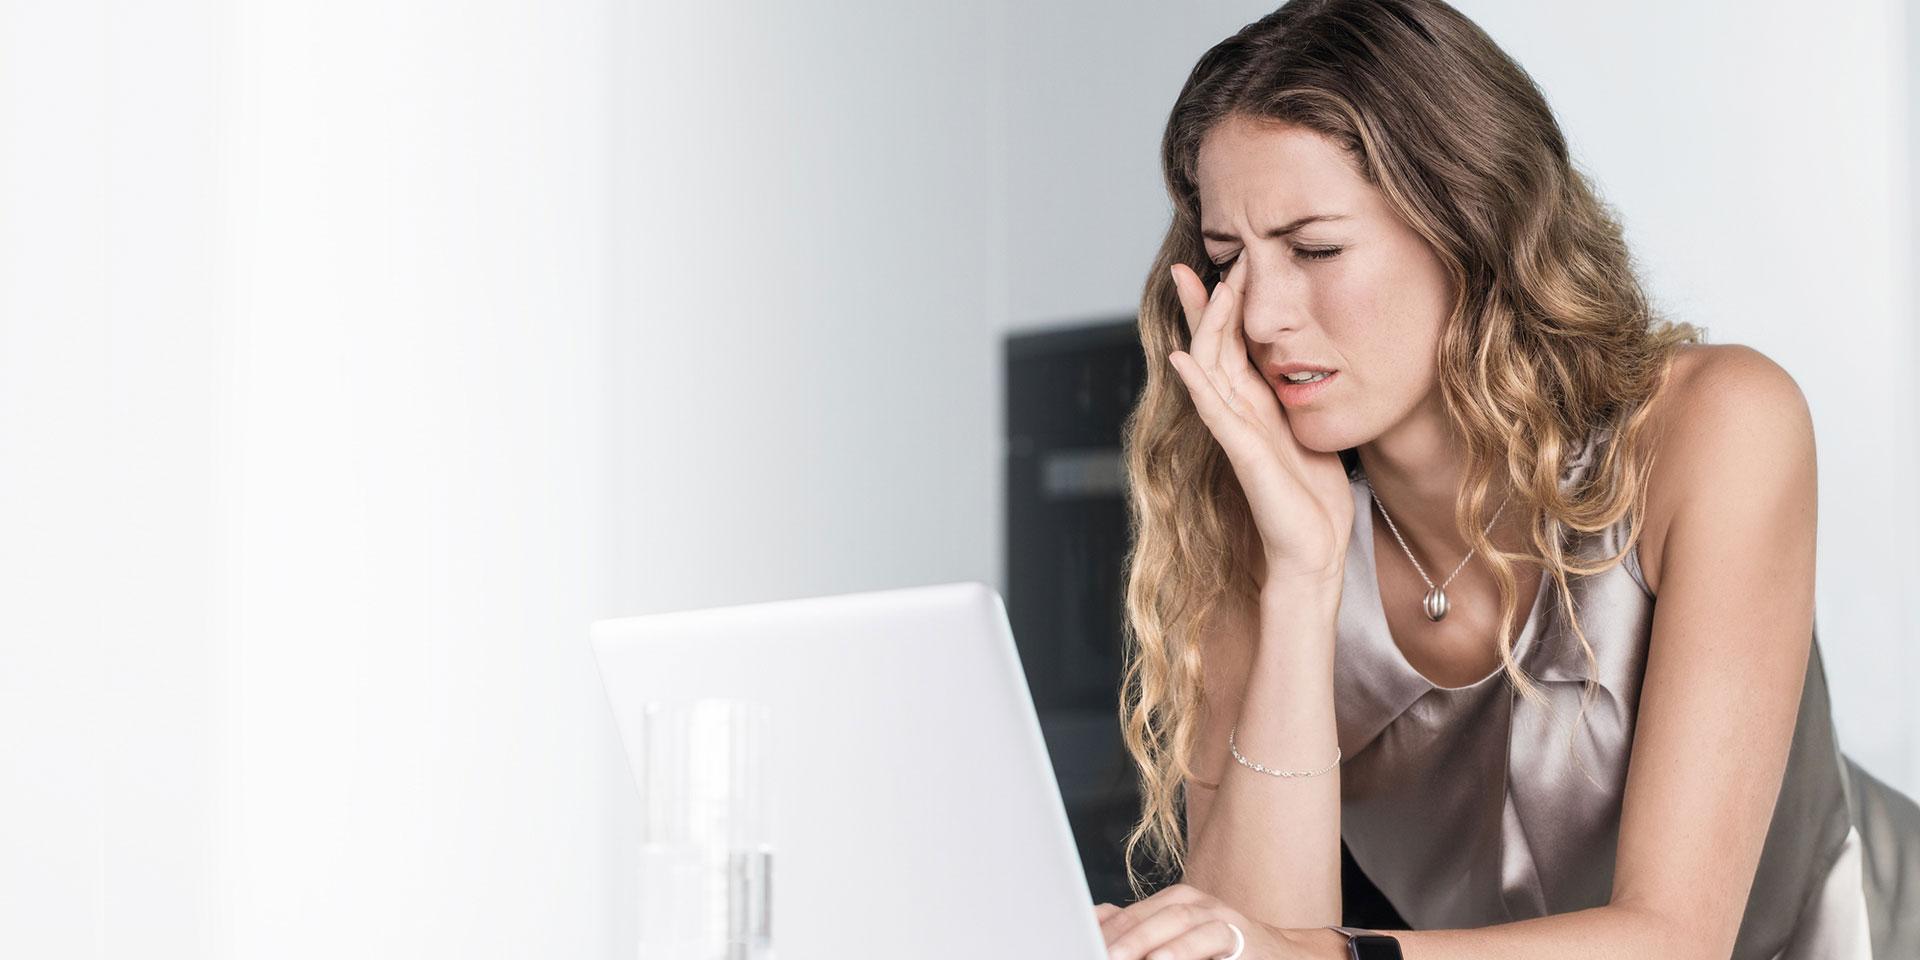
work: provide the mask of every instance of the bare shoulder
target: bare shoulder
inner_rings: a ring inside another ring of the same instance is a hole
[[[1738,499],[1753,486],[1739,479],[1799,467],[1812,497],[1814,440],[1808,404],[1797,383],[1783,367],[1762,352],[1744,344],[1686,344],[1675,355],[1669,383],[1657,401],[1649,433],[1655,459],[1650,478],[1639,557],[1649,587],[1658,594],[1662,559],[1674,515],[1691,504],[1713,501],[1729,509],[1739,509]]]

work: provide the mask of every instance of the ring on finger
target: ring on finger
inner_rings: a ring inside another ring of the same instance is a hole
[[[1238,960],[1244,950],[1245,944],[1244,935],[1239,927],[1230,921],[1225,921],[1234,936],[1235,945],[1232,951],[1218,960]]]

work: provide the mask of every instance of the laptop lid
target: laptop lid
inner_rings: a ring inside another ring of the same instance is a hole
[[[768,815],[772,845],[770,927],[774,953],[791,958],[897,953],[933,960],[1010,956],[1103,960],[1107,953],[1001,597],[986,583],[965,582],[600,620],[591,626],[591,643],[633,770],[643,770],[641,720],[645,702],[720,697],[761,701],[770,710]]]

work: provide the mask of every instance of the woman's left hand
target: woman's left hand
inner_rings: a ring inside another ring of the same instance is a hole
[[[1319,956],[1285,931],[1250,920],[1220,900],[1188,884],[1176,883],[1124,908],[1105,902],[1094,907],[1111,960],[1216,960],[1232,955],[1236,944],[1229,922],[1241,930],[1245,942],[1237,960],[1315,960]]]

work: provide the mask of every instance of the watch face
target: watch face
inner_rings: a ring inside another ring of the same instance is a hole
[[[1352,936],[1349,941],[1349,952],[1352,960],[1402,960],[1402,955],[1397,939],[1390,936],[1368,934]]]

